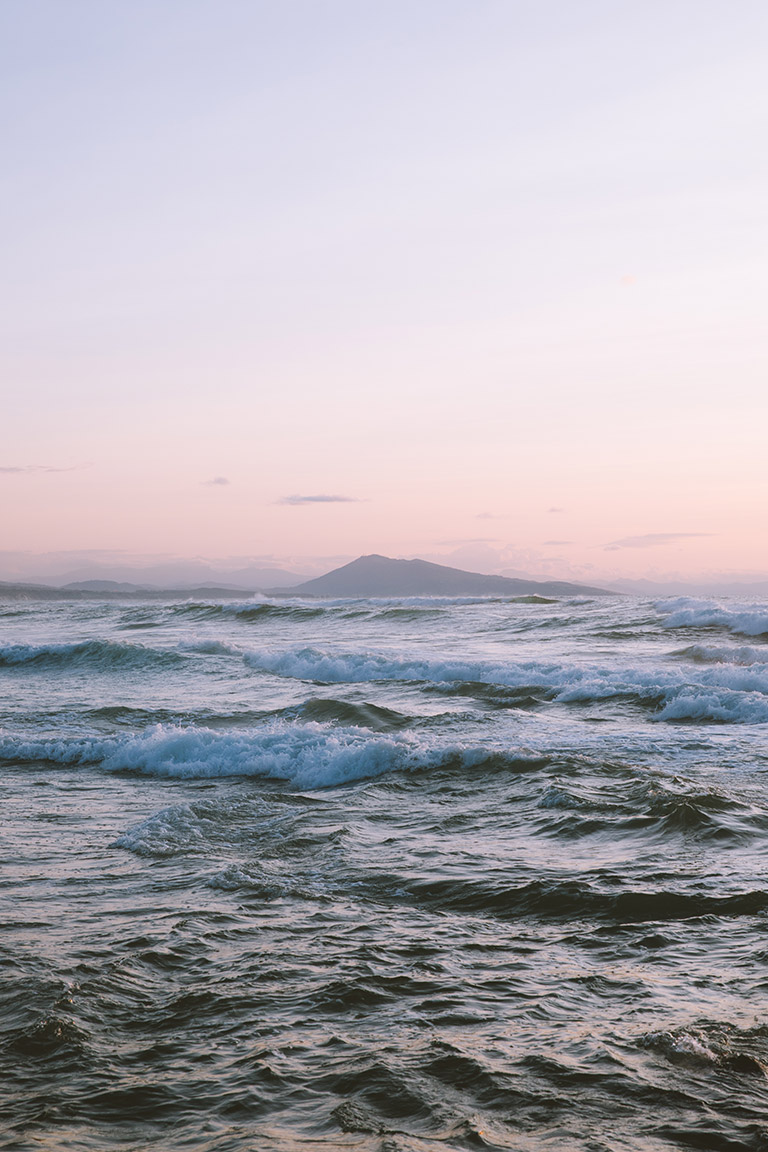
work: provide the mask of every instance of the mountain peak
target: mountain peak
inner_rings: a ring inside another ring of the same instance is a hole
[[[606,590],[568,582],[521,579],[470,572],[419,559],[395,559],[376,554],[368,554],[360,557],[320,577],[280,591],[284,594],[337,597],[366,597],[494,595],[498,596],[541,595],[561,596],[568,595],[610,595]]]

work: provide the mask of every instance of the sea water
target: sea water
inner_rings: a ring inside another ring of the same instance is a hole
[[[768,1149],[768,605],[727,600],[521,599],[146,601],[21,602],[0,603],[0,926],[0,1145],[3,1149],[356,1150],[360,1152],[447,1152],[452,1149],[565,1150]]]

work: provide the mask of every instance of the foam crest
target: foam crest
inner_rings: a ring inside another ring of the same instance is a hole
[[[403,659],[380,652],[338,653],[307,647],[301,648],[250,650],[244,658],[249,667],[287,677],[324,683],[352,683],[385,680],[421,681],[438,686],[449,684],[472,686],[489,684],[511,688],[543,689],[551,701],[566,704],[584,704],[622,698],[659,709],[655,717],[662,720],[699,719],[729,723],[765,723],[768,718],[768,664],[743,664],[720,661],[697,669],[619,668],[590,665],[563,665],[528,662],[499,664],[477,661]]]
[[[0,762],[46,762],[63,765],[99,765],[108,772],[127,771],[162,777],[197,778],[248,776],[286,780],[300,787],[319,788],[374,776],[397,769],[415,769],[443,762],[457,753],[451,749],[438,749],[404,736],[383,736],[358,728],[335,728],[312,722],[304,724],[278,720],[244,733],[229,733],[198,726],[157,725],[142,734],[127,738],[51,740],[16,740],[10,737],[0,737]]]
[[[721,723],[761,724],[768,723],[768,700],[764,694],[721,691],[717,692],[693,691],[687,690],[673,696],[662,708],[658,714],[658,719],[664,721],[691,721]]]
[[[197,810],[192,805],[185,804],[171,806],[158,812],[151,817],[130,828],[113,842],[112,847],[120,847],[142,856],[162,857],[196,849],[206,842],[206,825],[212,823],[211,818]]]
[[[178,646],[180,651],[203,655],[219,655],[242,656],[242,649],[232,644],[212,639],[201,639],[192,641],[181,641]]]
[[[640,1039],[640,1046],[656,1051],[674,1063],[692,1066],[711,1066],[731,1072],[764,1078],[767,1073],[764,1030],[760,1027],[742,1030],[729,1022],[721,1023],[702,1021],[699,1027],[682,1027],[674,1030],[645,1033]]]
[[[247,799],[223,802],[207,801],[171,805],[129,828],[113,842],[113,846],[125,848],[141,856],[161,857],[203,850],[231,850],[234,845],[243,842],[250,844],[257,840],[261,845],[276,838],[282,842],[289,819],[285,814],[267,815],[262,806]]]
[[[672,628],[697,627],[702,628],[721,628],[736,634],[748,636],[768,636],[768,613],[764,605],[748,604],[741,605],[737,608],[724,607],[712,601],[693,599],[684,597],[657,603],[656,608],[665,618],[665,627]]]
[[[262,649],[248,651],[245,655],[245,662],[255,670],[269,672],[291,678],[328,683],[349,683],[388,680],[446,682],[474,681],[518,686],[523,683],[548,683],[545,666],[530,663],[501,665],[482,661],[434,660],[401,658],[380,652],[351,653],[324,651],[308,646],[300,648]]]
[[[768,663],[766,650],[748,646],[732,647],[697,645],[692,645],[673,654],[695,663],[710,664],[727,663],[745,666],[760,664],[768,668]]]

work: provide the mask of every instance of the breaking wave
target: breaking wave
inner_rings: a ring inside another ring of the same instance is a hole
[[[768,636],[768,613],[763,605],[741,605],[737,608],[724,607],[713,602],[684,597],[673,600],[656,603],[657,611],[665,617],[664,623],[667,628],[687,628],[720,629],[736,634],[757,637]]]
[[[231,619],[247,623],[255,623],[269,619],[292,620],[308,620],[325,614],[325,607],[302,604],[283,604],[264,601],[247,601],[249,602],[221,603],[191,602],[175,606],[173,614],[198,620]]]
[[[173,665],[183,660],[183,656],[172,650],[150,648],[144,645],[104,640],[91,639],[78,642],[37,645],[17,644],[0,647],[0,668],[10,668],[22,666],[39,668],[45,670],[70,667],[91,667],[103,670],[134,669],[156,665]]]
[[[495,663],[489,661],[433,660],[399,657],[372,651],[358,653],[325,651],[309,646],[246,651],[244,661],[255,670],[315,683],[357,683],[389,680],[451,685],[473,695],[473,684],[483,694],[487,685],[525,691],[532,704],[545,699],[563,704],[585,704],[618,699],[655,709],[657,719],[670,721],[695,720],[725,723],[768,723],[768,665],[721,661],[704,662],[695,674],[673,667],[668,669],[614,668],[591,665],[546,664],[534,661]]]
[[[471,764],[488,753],[478,749],[434,748],[410,738],[378,735],[361,728],[332,728],[312,721],[305,724],[277,720],[249,732],[229,733],[198,726],[158,725],[146,732],[129,738],[71,738],[64,740],[23,740],[0,737],[0,762],[12,763],[43,762],[62,765],[97,765],[110,772],[133,772],[156,776],[187,778],[247,776],[285,780],[299,787],[320,788],[374,776],[397,769],[417,769],[457,760]]]

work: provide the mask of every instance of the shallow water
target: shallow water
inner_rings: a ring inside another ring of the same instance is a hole
[[[0,1120],[3,1148],[273,1150],[353,1148],[365,1152],[443,1152],[447,1149],[583,1150],[768,1149],[768,604],[609,599],[536,602],[507,600],[0,604],[0,795],[2,799]]]

